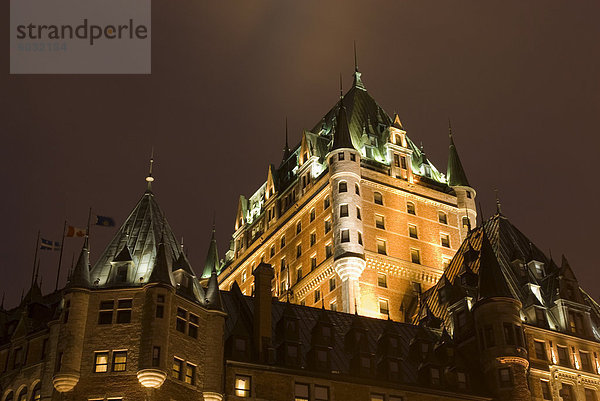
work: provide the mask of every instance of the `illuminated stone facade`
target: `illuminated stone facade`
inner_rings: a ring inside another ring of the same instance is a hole
[[[221,289],[229,289],[235,280],[245,294],[253,294],[252,270],[262,261],[274,266],[273,296],[296,303],[354,313],[356,307],[360,315],[405,321],[414,313],[420,293],[436,283],[468,230],[468,226],[476,222],[475,191],[469,185],[452,141],[447,174],[440,173],[407,135],[397,114],[393,119],[370,96],[356,70],[352,87],[312,130],[303,132],[300,144],[290,151],[286,143],[283,161],[279,167],[269,166],[266,182],[250,198],[240,197],[232,242],[219,278]]]

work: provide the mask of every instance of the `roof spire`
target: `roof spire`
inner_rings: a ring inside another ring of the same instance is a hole
[[[67,285],[70,287],[89,288],[90,286],[90,269],[88,245],[89,243],[88,235],[89,229],[86,234],[81,252],[77,262],[74,268],[73,268]]]
[[[216,239],[215,234],[216,232],[214,223],[213,221],[213,226],[209,248],[208,250],[204,268],[202,273],[201,278],[210,278],[214,269],[218,273],[220,269],[220,265],[218,252]]]
[[[285,143],[284,150],[283,148],[284,154],[283,159],[284,161],[288,159],[290,155],[290,150],[288,142],[288,119],[286,115],[285,122]]]
[[[152,183],[154,180],[152,174],[154,159],[154,149],[152,146],[150,161],[149,167],[149,171],[148,175],[145,180],[146,180],[147,184],[147,191],[150,192],[152,191]]]
[[[494,189],[496,202],[496,210],[497,214],[501,215],[501,204],[498,193],[498,189]]]
[[[360,71],[358,69],[357,55],[356,40],[354,40],[354,64],[355,72],[356,72]]]
[[[482,243],[480,252],[479,265],[478,300],[496,297],[504,297],[513,298],[500,264],[488,237],[484,230],[482,233]]]
[[[483,228],[485,220],[482,206],[480,201],[478,202],[479,208],[479,213],[477,213],[481,216],[481,220],[482,228]]]
[[[449,186],[465,186],[470,187],[468,180],[465,173],[453,140],[451,124],[449,118],[448,122],[449,126],[449,138],[450,142],[449,149],[449,153],[447,171],[447,181]]]
[[[340,106],[339,106],[335,122],[335,129],[333,135],[333,142],[331,150],[341,149],[343,148],[354,149],[352,142],[351,135],[348,124],[346,109],[342,101],[340,99]],[[340,77],[340,83],[341,81],[341,75]]]
[[[340,100],[344,99],[343,98],[343,84],[342,75],[340,72],[339,76],[340,88]]]

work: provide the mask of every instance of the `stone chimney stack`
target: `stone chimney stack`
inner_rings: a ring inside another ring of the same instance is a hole
[[[268,348],[271,344],[272,326],[272,319],[271,315],[272,305],[272,280],[274,276],[273,268],[268,264],[264,263],[260,263],[253,273],[255,286],[254,314],[253,345],[255,356],[262,362],[266,362],[268,355]]]

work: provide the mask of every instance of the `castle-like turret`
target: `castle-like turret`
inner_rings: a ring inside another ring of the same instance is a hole
[[[366,266],[363,241],[363,225],[360,214],[362,205],[360,182],[361,178],[360,167],[360,154],[353,145],[347,119],[346,110],[340,99],[340,106],[336,118],[336,123],[331,151],[327,156],[329,164],[333,211],[334,267],[336,272],[342,280],[342,297],[343,311],[350,313],[355,312],[355,305],[359,305],[359,293],[358,280]]]
[[[475,326],[479,342],[480,360],[487,386],[498,400],[524,401],[530,400],[531,396],[527,381],[529,363],[526,350],[520,316],[521,302],[514,297],[508,285],[494,251],[484,230],[482,230],[482,242],[480,256],[479,280],[477,300],[473,308]]]
[[[90,291],[88,236],[86,235],[80,255],[66,288],[62,316],[62,326],[59,331],[61,340],[58,345],[57,364],[56,373],[53,378],[54,388],[61,393],[71,391],[79,383],[83,348],[87,322]]]

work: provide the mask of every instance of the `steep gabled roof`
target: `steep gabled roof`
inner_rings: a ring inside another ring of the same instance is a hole
[[[166,254],[170,260],[176,260],[180,252],[180,247],[152,191],[146,191],[99,258],[90,272],[90,281],[98,281],[98,287],[109,287],[114,285],[114,269],[112,269],[112,263],[120,252],[127,246],[132,260],[132,272],[127,283],[119,283],[119,285],[133,285],[137,286],[147,282],[155,265],[156,261],[159,240],[164,236],[164,244]]]

